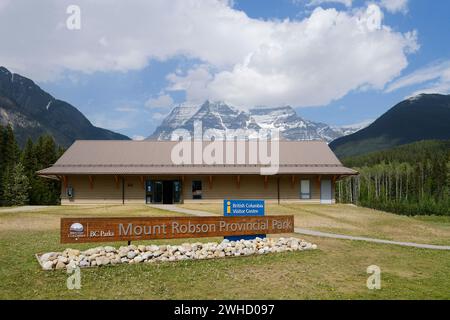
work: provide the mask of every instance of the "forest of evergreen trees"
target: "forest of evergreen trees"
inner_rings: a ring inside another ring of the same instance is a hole
[[[6,127],[0,126],[0,206],[9,206],[31,204],[38,204],[45,205],[58,204],[60,201],[60,184],[58,180],[46,179],[37,176],[35,171],[51,166],[59,157],[62,154],[63,150],[57,146],[51,136],[42,136],[34,143],[30,138],[22,150],[19,147],[14,136],[14,132],[10,126]]]
[[[395,213],[409,215],[450,215],[450,141],[422,141],[392,149],[344,159],[343,164],[360,172],[360,176],[350,177],[339,181],[336,185],[336,201],[342,203],[352,203],[363,206]],[[60,181],[41,178],[36,175],[36,171],[51,166],[64,151],[57,146],[51,136],[41,136],[35,143],[30,138],[22,149],[17,145],[12,128],[0,126],[0,206],[7,206],[31,204],[32,205],[43,205],[60,204]]]
[[[342,160],[345,166],[351,167],[360,172],[359,176],[347,178],[337,183],[336,188],[336,198],[339,203],[352,203],[363,206],[399,214],[410,215],[450,215],[450,141],[423,141],[387,150]]]

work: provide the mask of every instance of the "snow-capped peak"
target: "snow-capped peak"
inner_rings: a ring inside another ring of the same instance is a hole
[[[253,108],[247,111],[237,107],[229,105],[222,101],[205,101],[204,103],[195,107],[191,105],[187,107],[179,105],[175,107],[169,115],[148,139],[171,140],[172,132],[177,129],[185,129],[192,133],[194,121],[202,121],[203,130],[211,129],[217,132],[225,133],[225,130],[230,129],[258,130],[263,129],[278,129],[282,137],[287,140],[323,140],[329,142],[341,136],[355,132],[351,128],[345,129],[335,128],[322,123],[318,123],[306,120],[297,115],[296,111],[291,106],[275,107],[261,107]]]

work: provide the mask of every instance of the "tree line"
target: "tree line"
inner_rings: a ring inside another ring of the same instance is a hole
[[[344,165],[351,167],[358,171],[361,175],[344,179],[338,182],[336,186],[336,198],[339,203],[351,203],[363,206],[405,215],[450,215],[450,141],[422,141],[388,150],[372,153],[366,155],[348,158],[343,160]]]
[[[51,135],[45,135],[38,138],[34,143],[30,138],[22,149],[20,148],[15,138],[13,130],[11,126],[4,127],[0,125],[0,206],[5,206],[24,205],[28,204],[35,205],[51,205],[60,203],[60,182],[56,180],[43,178],[36,175],[36,171],[49,167],[62,155],[63,149],[57,146]]]

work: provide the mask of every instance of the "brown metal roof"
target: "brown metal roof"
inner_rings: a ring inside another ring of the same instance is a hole
[[[79,140],[70,147],[52,167],[39,171],[38,174],[43,176],[81,174],[213,174],[259,174],[261,167],[267,166],[260,162],[252,163],[249,159],[250,142],[245,141],[245,164],[187,164],[181,165],[174,164],[171,158],[172,150],[178,141],[157,141]],[[343,166],[325,142],[317,141],[279,141],[279,174],[328,174],[349,175],[358,174],[354,170],[343,167]],[[224,146],[223,163],[227,160],[226,151],[234,148],[234,163],[237,163],[237,142],[222,142]],[[212,142],[203,142],[204,147]]]

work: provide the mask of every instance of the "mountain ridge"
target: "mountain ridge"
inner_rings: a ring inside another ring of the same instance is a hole
[[[207,129],[211,129],[220,134],[225,132],[225,130],[240,129],[258,130],[265,129],[279,129],[282,138],[288,140],[322,140],[330,142],[336,138],[354,132],[360,128],[343,128],[330,126],[323,123],[306,120],[299,116],[293,108],[289,106],[275,107],[262,107],[252,108],[247,111],[227,104],[221,101],[211,102],[207,100],[202,105],[184,104],[175,106],[169,114],[147,139],[166,140],[170,140],[173,132],[178,129],[182,129],[186,130],[192,134],[193,130],[193,125],[195,121],[201,121],[203,126],[203,132]]]
[[[422,94],[405,100],[395,105],[366,128],[347,136],[339,138],[330,143],[330,146],[339,158],[359,155],[371,152],[385,150],[393,147],[424,140],[446,140],[450,139],[450,95],[434,94]]]
[[[43,90],[35,83],[32,80],[15,73],[10,72],[7,68],[0,66],[0,124],[12,126],[19,144],[23,146],[28,138],[36,139],[43,134],[49,134],[53,136],[57,144],[66,147],[73,143],[76,139],[84,139],[88,140],[97,139],[101,139],[110,140],[114,139],[123,140],[130,140],[127,136],[105,129],[94,126],[77,108],[66,102],[58,99]]]

